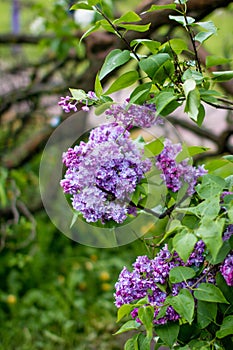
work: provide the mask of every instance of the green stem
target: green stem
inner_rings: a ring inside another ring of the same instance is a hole
[[[200,63],[194,38],[193,33],[190,29],[189,26],[186,13],[187,12],[187,8],[186,3],[183,12],[183,14],[186,25],[185,27],[187,31],[191,41],[193,48],[195,56],[196,62],[196,67],[199,72],[202,73],[201,65]],[[180,5],[182,6],[181,1],[179,0]]]
[[[99,7],[95,6],[96,11],[107,21],[114,30],[116,33],[125,44],[129,50],[129,52],[130,50],[133,54],[139,63],[140,59],[136,52],[134,50],[130,45],[129,43],[124,37],[118,29],[112,22]]]

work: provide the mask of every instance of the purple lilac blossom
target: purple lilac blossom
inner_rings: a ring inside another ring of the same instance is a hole
[[[127,217],[127,214],[136,214],[134,208],[129,204],[131,196],[135,190],[137,185],[151,167],[151,163],[149,159],[143,160],[143,152],[134,141],[130,139],[130,133],[121,126],[116,123],[105,124],[92,130],[87,143],[82,142],[77,146],[70,148],[63,155],[63,162],[67,168],[64,179],[60,182],[64,192],[73,196],[71,198],[73,208],[81,213],[87,222],[95,222],[99,220],[103,223],[111,219],[121,224]]]
[[[69,96],[65,96],[67,97],[61,97],[59,102],[58,103],[59,106],[67,113],[72,112],[70,111],[77,112],[78,108],[77,110],[76,104],[77,106],[77,101],[73,98]]]
[[[229,239],[233,234],[233,224],[230,224],[227,228],[223,235],[223,241],[225,241]]]
[[[154,307],[154,324],[164,324],[168,321],[175,321],[180,318],[179,314],[170,306],[167,308],[165,316],[157,318],[157,316],[168,294],[165,290],[162,291],[157,284],[163,285],[166,289],[170,270],[176,266],[200,267],[204,263],[205,255],[205,246],[204,242],[200,240],[195,245],[193,251],[185,264],[175,251],[173,254],[168,250],[167,244],[163,247],[154,259],[150,259],[146,256],[138,256],[133,266],[133,270],[131,273],[125,266],[119,276],[118,281],[115,286],[116,290],[115,295],[115,304],[118,308],[125,304],[135,303],[142,298],[147,297],[150,305]],[[200,275],[190,280],[178,283],[172,285],[171,295],[176,296],[182,288],[187,288],[187,284],[191,286],[200,279]],[[203,272],[203,277],[202,282],[205,281],[211,283],[215,283],[215,279],[210,276],[208,271],[206,268]],[[138,308],[136,308],[131,312],[131,316],[138,321]]]
[[[162,118],[156,116],[156,109],[154,104],[150,104],[140,105],[132,104],[128,106],[127,100],[123,105],[115,104],[111,105],[111,107],[104,112],[108,116],[113,116],[116,122],[120,122],[121,123],[128,128],[135,126],[139,127],[148,128],[154,125],[159,124],[163,124]]]
[[[229,191],[223,191],[220,197],[223,202],[225,196],[232,195],[233,195],[233,192]]]
[[[155,157],[156,161],[156,165],[158,169],[162,171],[161,177],[164,181],[168,189],[171,189],[171,191],[175,192],[179,191],[182,186],[184,182],[188,185],[187,194],[192,195],[195,191],[195,186],[199,177],[207,173],[203,166],[194,167],[188,164],[188,160],[184,160],[179,163],[176,160],[177,155],[183,150],[181,144],[173,144],[170,140],[166,139],[164,143],[164,148],[160,154]]]
[[[72,112],[70,111],[76,112],[78,111],[77,106],[78,103],[85,104],[82,106],[82,110],[87,112],[89,109],[88,105],[90,104],[90,105],[97,101],[98,99],[96,95],[93,91],[88,91],[86,95],[86,99],[77,100],[73,97],[69,96],[64,97],[60,97],[60,100],[58,104],[66,113]]]
[[[231,252],[225,259],[220,267],[220,271],[226,282],[228,286],[233,286],[233,253]]]

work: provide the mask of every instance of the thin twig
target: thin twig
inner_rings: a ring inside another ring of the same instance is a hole
[[[95,6],[96,11],[99,12],[110,25],[114,30],[120,38],[125,44],[128,48],[130,52],[131,51],[137,60],[138,61],[140,61],[140,59],[136,52],[135,51],[130,45],[129,43],[121,33],[118,29],[104,13],[99,7]]]

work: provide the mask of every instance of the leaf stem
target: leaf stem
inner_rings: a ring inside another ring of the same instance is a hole
[[[130,45],[129,43],[121,33],[118,29],[113,23],[105,14],[98,6],[95,6],[96,11],[107,21],[117,34],[120,38],[125,44],[129,50],[130,51],[131,51],[133,55],[134,55],[138,62],[141,60],[135,51]]]
[[[186,25],[185,27],[189,35],[193,48],[195,56],[196,62],[196,67],[199,72],[202,73],[201,65],[200,63],[194,38],[193,33],[190,29],[189,27],[189,23],[188,22],[186,12],[187,14],[187,8],[186,3],[183,12],[183,14]],[[179,1],[179,2],[182,7],[182,4],[180,0]]]

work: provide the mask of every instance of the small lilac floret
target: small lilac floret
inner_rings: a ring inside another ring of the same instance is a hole
[[[88,91],[87,94],[87,98],[91,99],[92,100],[98,100],[97,96],[96,96],[95,92],[91,91]]]
[[[204,175],[208,172],[204,168],[204,166],[192,167],[194,166],[189,165],[187,160],[184,160],[179,163],[176,160],[177,155],[183,150],[181,144],[173,144],[170,140],[166,139],[164,143],[164,148],[160,154],[155,157],[156,163],[157,168],[162,171],[161,177],[164,181],[168,189],[171,189],[171,191],[175,192],[179,191],[184,182],[188,185],[187,194],[192,195],[195,191],[195,186],[199,177]]]

